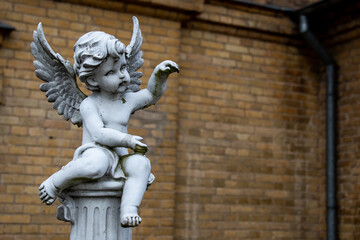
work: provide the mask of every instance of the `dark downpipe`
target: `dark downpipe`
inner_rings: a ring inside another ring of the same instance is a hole
[[[326,177],[327,197],[326,196],[327,204],[327,240],[337,240],[337,205],[336,198],[337,188],[336,184],[337,180],[336,167],[336,148],[337,144],[336,135],[336,83],[336,69],[335,65],[326,65],[327,77],[327,91],[326,95],[327,99],[327,124],[326,128],[327,136],[326,165],[327,173]]]
[[[336,91],[337,65],[335,61],[309,29],[306,16],[304,15],[300,15],[300,32],[309,44],[315,51],[326,65],[326,190],[326,201],[327,213],[326,217],[327,233],[327,240],[337,240],[337,207],[336,192],[337,194],[336,179],[336,149],[337,145],[336,134],[336,106],[337,100]]]

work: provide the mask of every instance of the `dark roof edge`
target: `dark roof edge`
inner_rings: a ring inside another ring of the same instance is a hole
[[[286,13],[292,13],[296,11],[296,10],[291,8],[278,6],[277,5],[267,4],[262,4],[251,2],[247,0],[231,0],[229,1],[234,2],[242,4],[259,8],[269,10]]]
[[[348,4],[354,2],[356,2],[356,0],[322,0],[308,5],[295,11],[294,14],[297,15],[306,15],[318,12],[330,8],[335,7],[339,5]]]
[[[335,7],[339,5],[348,4],[353,2],[357,2],[357,0],[321,0],[317,2],[313,3],[310,4],[304,7],[299,9],[295,9],[287,7],[283,7],[271,4],[261,4],[252,2],[248,0],[228,0],[228,1],[255,7],[262,9],[270,10],[287,14],[298,16],[302,15],[306,15],[318,12],[319,11],[325,10],[328,8]]]
[[[11,32],[12,31],[16,30],[15,28],[10,25],[6,24],[7,23],[0,22],[0,31],[5,32],[7,34]]]

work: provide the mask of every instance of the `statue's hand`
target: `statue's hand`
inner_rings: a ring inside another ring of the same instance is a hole
[[[129,136],[131,136],[130,143],[130,148],[134,150],[135,151],[137,150],[146,148],[147,150],[147,145],[141,142],[141,141],[143,138],[139,136],[131,135]]]
[[[178,72],[179,74],[179,69],[178,65],[174,62],[170,60],[166,60],[157,65],[157,67],[155,69],[155,75],[162,77],[165,76],[167,77],[170,74],[174,72]]]

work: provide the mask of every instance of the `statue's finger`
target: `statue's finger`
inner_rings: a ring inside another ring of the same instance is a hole
[[[175,62],[175,67],[178,73],[180,71],[179,67]]]
[[[172,71],[173,69],[173,72],[175,72],[179,73],[179,69],[177,67],[173,67]]]
[[[168,65],[171,71],[173,72],[177,71],[175,72],[179,72],[179,70],[178,66],[174,61],[173,64],[169,65],[171,64]]]
[[[142,144],[142,142],[140,146],[140,144],[137,144],[135,147],[136,150],[141,150],[139,151],[146,150],[147,152],[147,145],[146,144]]]
[[[165,66],[164,66],[160,68],[162,70],[160,71],[166,72],[164,71],[170,70],[170,68]]]
[[[139,136],[135,136],[133,137],[137,140],[142,140],[143,138]]]

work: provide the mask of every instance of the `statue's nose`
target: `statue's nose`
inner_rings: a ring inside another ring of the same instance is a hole
[[[118,74],[120,79],[122,79],[122,81],[125,77],[125,74],[120,71],[119,70],[119,74]]]

